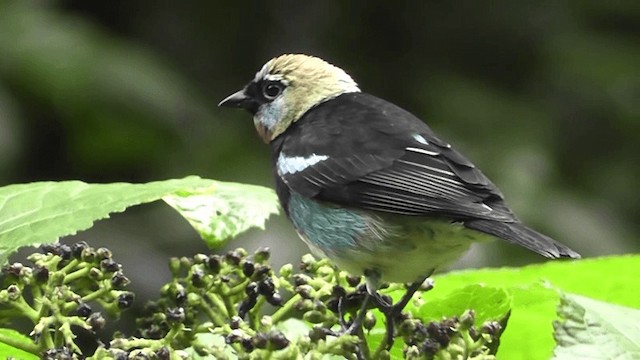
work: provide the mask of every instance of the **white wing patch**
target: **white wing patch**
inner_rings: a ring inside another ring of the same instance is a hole
[[[424,149],[413,147],[407,147],[406,150],[409,151],[413,152],[427,154],[425,155],[436,156],[440,154],[437,152],[431,151]],[[419,143],[425,145],[429,145],[429,143],[422,135],[418,134],[413,134],[413,139]]]
[[[281,152],[278,158],[277,163],[277,171],[279,175],[283,175],[292,174],[302,171],[307,168],[317,163],[325,160],[329,158],[328,156],[324,155],[310,154],[312,155],[306,157],[298,156],[289,157],[285,155]]]
[[[418,142],[425,145],[429,145],[428,141],[421,135],[420,134],[416,134],[412,137]]]

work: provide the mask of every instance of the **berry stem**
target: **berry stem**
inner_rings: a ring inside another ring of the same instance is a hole
[[[65,284],[67,284],[74,281],[78,279],[87,277],[90,271],[90,267],[84,267],[66,275],[63,282]],[[66,269],[71,263],[64,267],[63,269]],[[72,262],[74,261],[78,261],[76,260],[72,260]]]
[[[226,324],[226,320],[213,310],[209,305],[204,302],[200,301],[200,307],[206,314],[215,325],[217,327],[223,326]]]
[[[77,259],[73,259],[69,261],[69,263],[59,270],[58,271],[64,273],[62,274],[66,274],[69,272],[74,268],[80,264],[80,261]],[[67,282],[65,278],[65,283]]]
[[[274,312],[271,316],[271,318],[274,324],[279,322],[282,321],[284,316],[288,314],[288,312],[292,310],[294,306],[294,304],[301,300],[302,300],[302,296],[300,294],[296,294],[288,300],[284,305]]]
[[[23,315],[29,319],[34,324],[38,323],[40,317],[40,313],[29,305],[24,298],[21,296],[14,301],[7,303],[11,306],[18,311]]]
[[[229,289],[225,294],[225,296],[234,296],[240,294],[244,292],[249,282],[249,279],[245,279],[240,283]]]
[[[249,317],[250,327],[256,329],[258,329],[260,324],[259,319],[260,314],[260,310],[266,300],[263,296],[262,296],[257,299],[256,305],[249,311]]]
[[[106,287],[102,286],[100,288],[95,291],[88,294],[82,297],[82,302],[87,302],[98,299],[109,292],[111,290],[110,287]]]
[[[230,313],[228,310],[226,302],[222,302],[224,301],[217,295],[212,293],[207,293],[206,296],[209,301],[220,311],[225,318],[229,319],[231,318]]]

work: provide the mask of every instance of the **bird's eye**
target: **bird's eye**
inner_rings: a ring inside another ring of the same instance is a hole
[[[283,89],[283,85],[281,83],[275,82],[270,82],[266,84],[265,84],[263,88],[263,93],[264,97],[270,100],[272,100],[282,93]]]

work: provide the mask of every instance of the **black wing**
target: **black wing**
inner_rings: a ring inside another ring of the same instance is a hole
[[[381,99],[362,93],[345,94],[319,105],[311,110],[274,142],[274,154],[278,175],[290,190],[305,196],[344,205],[397,214],[440,216],[457,219],[482,219],[502,221],[516,221],[515,217],[504,204],[501,192],[472,163],[441,140],[421,121],[406,111]]]

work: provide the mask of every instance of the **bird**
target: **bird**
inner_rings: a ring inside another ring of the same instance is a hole
[[[354,324],[362,317],[368,299],[374,300],[390,314],[400,312],[413,294],[433,272],[449,265],[466,252],[472,243],[498,238],[523,247],[548,258],[580,258],[579,254],[561,243],[524,225],[506,204],[502,193],[474,164],[440,137],[423,121],[408,111],[390,102],[362,91],[352,77],[343,70],[318,57],[302,54],[284,54],[267,61],[246,86],[222,100],[218,106],[244,108],[251,114],[259,137],[270,146],[276,192],[282,208],[300,237],[315,255],[328,258],[342,270],[365,277],[367,296]],[[411,283],[402,299],[393,306],[381,300],[377,292],[383,282]]]

